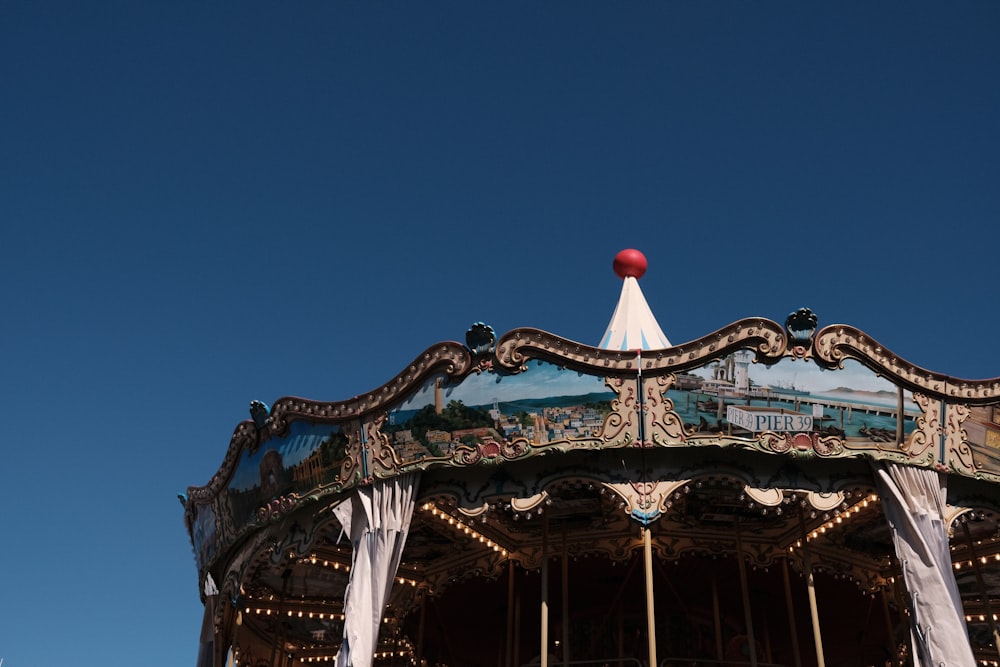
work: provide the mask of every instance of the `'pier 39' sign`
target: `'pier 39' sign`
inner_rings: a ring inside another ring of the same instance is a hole
[[[776,432],[807,432],[813,430],[813,415],[781,409],[761,408],[746,406],[739,407],[731,405],[727,407],[727,420],[734,426],[753,432],[771,431]]]

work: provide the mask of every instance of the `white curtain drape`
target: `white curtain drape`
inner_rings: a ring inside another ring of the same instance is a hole
[[[211,574],[207,574],[204,584],[205,601],[198,656],[197,661],[197,667],[214,667],[215,653],[214,649],[215,633],[215,626],[214,619],[217,599],[219,593]]]
[[[351,540],[353,549],[351,570],[345,596],[344,611],[345,617],[343,641],[336,659],[336,667],[371,667],[376,646],[381,619],[402,554],[414,507],[414,500],[419,480],[417,472],[389,479],[376,481],[371,485],[357,488],[351,496],[333,510]]]
[[[911,618],[911,642],[915,667],[974,667],[976,663],[971,649],[960,596],[952,568],[945,515],[946,495],[946,477],[933,470],[886,463],[874,467],[885,514],[892,530],[896,554],[901,564],[905,583],[910,596]]]

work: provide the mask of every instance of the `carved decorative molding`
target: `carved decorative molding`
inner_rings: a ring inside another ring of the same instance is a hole
[[[254,449],[270,437],[284,433],[290,422],[303,418],[315,423],[336,423],[360,418],[385,408],[417,388],[426,380],[438,372],[452,378],[462,377],[473,369],[472,356],[467,348],[456,342],[443,342],[429,348],[394,378],[372,392],[339,402],[324,402],[292,397],[280,398],[271,408],[265,427],[259,430],[251,419],[237,425],[220,469],[204,487],[189,487],[187,494],[189,500],[200,501],[217,495],[230,479],[243,451]],[[352,471],[345,468],[343,474],[350,475]]]
[[[845,358],[853,358],[887,379],[912,391],[952,401],[959,401],[977,405],[1000,401],[1000,378],[981,380],[963,380],[926,370],[908,362],[892,352],[861,331],[853,327],[839,324],[823,328],[815,336],[814,357],[820,365],[829,368],[840,368]]]
[[[496,351],[498,366],[510,372],[520,372],[529,359],[542,359],[564,367],[596,374],[634,376],[641,364],[642,373],[652,375],[666,371],[677,372],[700,366],[707,361],[741,349],[754,350],[758,362],[774,363],[787,353],[788,338],[784,328],[773,321],[761,318],[749,318],[738,321],[702,338],[663,350],[621,351],[607,350],[572,341],[538,329],[524,328],[515,329],[505,335],[498,341]]]

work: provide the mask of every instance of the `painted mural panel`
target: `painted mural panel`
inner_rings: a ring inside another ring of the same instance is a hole
[[[663,445],[697,445],[700,439],[736,438],[752,441],[765,432],[812,438],[838,438],[848,450],[894,449],[917,430],[917,420],[923,413],[912,393],[898,388],[855,360],[845,360],[843,369],[827,370],[812,362],[787,358],[770,366],[754,363],[751,351],[740,351],[674,377],[676,382],[662,394],[668,401],[661,410],[653,405],[662,382],[655,377],[637,378],[616,379],[567,370],[546,361],[531,361],[526,371],[512,375],[484,372],[451,383],[444,375],[431,379],[405,401],[390,409],[383,430],[401,463],[452,459],[460,447],[474,448],[517,441],[540,447],[563,443],[577,447],[634,444],[644,440]],[[666,415],[674,414],[680,429],[657,429],[654,422]],[[643,430],[638,427],[637,412],[644,409],[647,415]],[[897,418],[902,399],[902,419]]]
[[[214,503],[196,504],[192,524],[191,535],[194,550],[199,563],[209,563],[217,556],[218,542],[217,538],[218,532],[217,518]]]
[[[451,459],[459,448],[522,440],[535,445],[596,439],[617,395],[608,388],[604,378],[563,369],[548,362],[532,361],[526,371],[513,375],[485,372],[468,376],[459,382],[451,383],[443,376],[433,378],[405,401],[389,411],[387,423],[382,429],[402,463],[434,459]]]
[[[773,365],[754,364],[751,352],[740,351],[695,370],[677,376],[676,387],[666,392],[688,429],[694,435],[715,433],[751,437],[764,431],[818,434],[822,436],[838,436],[846,442],[863,444],[896,442],[900,396],[897,387],[854,360],[846,360],[842,369],[828,370],[808,361],[785,359]],[[909,391],[903,391],[903,439],[915,430],[917,417],[922,413]]]
[[[238,524],[250,520],[262,505],[283,496],[308,493],[335,476],[336,471],[344,457],[347,438],[341,432],[340,425],[311,423],[303,420],[291,422],[285,435],[267,440],[255,452],[245,451],[229,483],[227,496],[232,514]]]

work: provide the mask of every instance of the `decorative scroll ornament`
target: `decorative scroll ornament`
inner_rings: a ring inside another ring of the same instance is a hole
[[[616,447],[626,446],[635,442],[637,433],[637,416],[638,402],[636,380],[616,377],[608,377],[605,382],[606,386],[616,393],[618,397],[611,401],[611,412],[605,417],[602,433],[602,438],[609,446]]]
[[[952,401],[960,400],[971,405],[983,405],[1000,400],[1000,378],[985,380],[961,380],[923,369],[905,361],[856,328],[845,325],[831,325],[820,330],[816,335],[814,344],[815,358],[820,365],[830,369],[841,368],[844,359],[853,358],[890,381],[912,391]]]
[[[648,482],[629,482],[625,483],[613,482],[605,483],[604,486],[614,492],[626,502],[625,511],[634,518],[644,523],[655,521],[666,509],[665,504],[672,494],[689,483],[690,479],[683,480]]]
[[[361,425],[355,421],[342,428],[347,437],[347,443],[344,450],[345,455],[341,464],[339,476],[340,481],[346,485],[361,481],[367,474],[363,462],[367,461],[368,452],[363,446],[361,435]]]
[[[975,475],[977,471],[972,450],[968,443],[968,435],[961,425],[970,414],[970,410],[966,405],[958,404],[948,404],[945,411],[944,435],[945,463],[949,469],[968,475]]]
[[[290,496],[282,496],[270,501],[258,509],[257,514],[257,519],[259,523],[263,523],[272,522],[280,519],[286,514],[292,511],[295,506],[295,499]]]
[[[657,376],[646,380],[644,387],[645,395],[643,405],[647,427],[646,432],[647,444],[653,444],[661,446],[681,444],[687,440],[683,420],[674,410],[674,405],[672,400],[666,396],[666,392],[676,383],[676,376],[671,374]]]
[[[837,436],[822,436],[818,433],[792,433],[788,432],[778,433],[769,431],[761,433],[758,440],[762,450],[776,454],[815,455],[822,457],[836,457],[844,452],[843,440]]]
[[[712,359],[725,356],[740,349],[753,350],[757,362],[774,363],[784,356],[788,339],[785,330],[775,322],[760,318],[740,320],[704,337],[691,342],[661,350],[641,351],[638,355],[634,352],[609,350],[584,345],[537,329],[523,328],[513,330],[499,339],[496,350],[496,360],[499,367],[510,372],[522,372],[530,359],[546,360],[564,367],[592,374],[636,377],[639,362],[644,376],[653,376],[665,371],[678,372],[699,367]]]
[[[367,481],[371,481],[376,477],[383,478],[391,476],[399,470],[399,462],[394,450],[389,444],[388,436],[380,430],[386,419],[386,414],[382,413],[373,420],[364,423],[363,427],[365,435],[363,446],[367,449],[370,465]]]
[[[489,463],[501,463],[519,458],[530,450],[530,446],[526,439],[518,438],[511,441],[503,440],[498,441],[490,438],[471,446],[463,446],[457,447],[452,457],[452,462],[462,465],[472,465],[480,462]]]
[[[469,350],[459,343],[445,342],[430,347],[394,378],[372,392],[341,402],[324,402],[291,397],[282,398],[271,406],[266,422],[266,427],[262,432],[253,420],[242,421],[234,431],[222,465],[206,486],[190,487],[187,493],[188,502],[204,500],[218,495],[230,478],[244,451],[254,452],[258,446],[268,438],[284,433],[292,421],[302,419],[315,423],[332,423],[343,422],[385,409],[419,387],[428,378],[439,372],[450,378],[460,378],[472,371],[472,357]],[[342,473],[342,479],[349,482],[352,471],[349,463]]]
[[[916,419],[916,428],[911,434],[904,446],[904,451],[911,459],[919,459],[928,456],[932,458],[936,456],[935,449],[940,441],[942,418],[940,400],[934,400],[925,394],[916,392],[912,394],[914,403],[918,406],[921,412]]]

